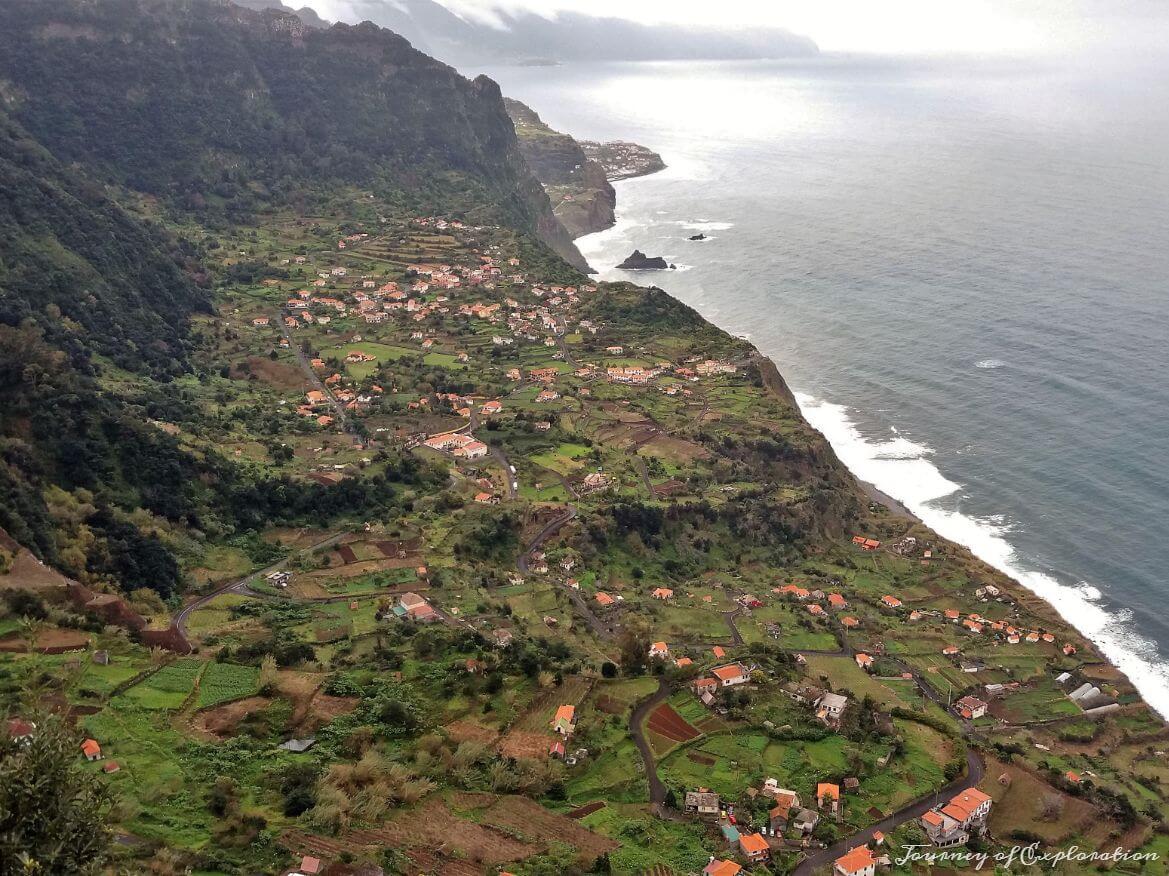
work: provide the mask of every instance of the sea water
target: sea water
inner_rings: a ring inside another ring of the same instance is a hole
[[[553,126],[582,138],[634,140],[659,151],[669,166],[663,173],[618,184],[618,225],[577,242],[601,277],[658,284],[729,332],[747,337],[779,366],[807,416],[855,473],[899,500],[942,534],[961,543],[1046,598],[1126,672],[1154,707],[1169,715],[1169,116],[1169,64],[1102,59],[893,59],[829,56],[795,62],[591,65],[490,69],[506,93],[527,102]],[[679,265],[676,271],[625,273],[612,268],[636,248]]]

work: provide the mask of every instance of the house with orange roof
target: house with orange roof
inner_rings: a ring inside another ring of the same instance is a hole
[[[910,612],[908,619],[911,622],[920,620],[924,616],[922,612],[918,610],[915,609]]]
[[[770,847],[766,840],[759,832],[749,834],[741,834],[739,838],[739,847],[742,854],[752,863],[758,863],[770,859]]]
[[[857,618],[850,616],[845,616],[841,618],[841,624],[847,628],[852,628],[859,627],[860,623]]]
[[[874,876],[876,869],[877,862],[867,845],[855,847],[834,861],[833,868],[833,876]]]
[[[840,799],[840,789],[838,785],[833,783],[818,783],[816,791],[817,807],[820,809],[827,807],[834,815],[838,810]]]
[[[743,870],[742,866],[733,861],[725,860],[712,859],[703,870],[703,876],[738,876]]]
[[[693,664],[692,658],[686,657],[682,657],[675,660],[675,666],[681,668],[689,666]]]
[[[983,626],[982,624],[970,619],[964,619],[963,624],[970,632],[978,634],[983,633]]]
[[[810,597],[811,593],[809,589],[793,584],[788,584],[783,587],[779,588],[779,592],[784,595],[789,595],[801,600],[805,600]]]
[[[859,667],[867,671],[871,671],[873,664],[873,657],[864,653],[857,653],[855,656],[855,660],[858,666]]]
[[[948,620],[956,621],[960,616],[960,612],[955,609],[945,609],[943,613],[944,617]]]
[[[964,718],[971,720],[983,717],[986,713],[989,705],[984,701],[971,695],[967,695],[958,700],[955,704],[955,710]]]
[[[830,608],[838,610],[847,607],[848,603],[846,599],[839,593],[829,593],[827,596],[827,601]]]
[[[606,607],[614,604],[614,599],[606,593],[602,592],[597,592],[594,597],[595,601],[600,605]]]
[[[669,651],[667,642],[659,641],[651,644],[649,651],[649,657],[654,658],[663,658],[668,657]]]
[[[793,810],[798,810],[800,806],[799,798],[796,792],[784,789],[778,789],[772,794],[775,804],[769,812],[769,826],[773,832],[786,830]]]
[[[956,655],[960,653],[960,649],[956,646],[948,646],[943,648],[941,653],[946,656],[952,656]]]
[[[721,646],[713,646],[712,651],[713,656],[720,659],[725,657],[725,650]]]
[[[987,794],[975,788],[971,788],[957,794],[946,803],[928,811],[919,819],[932,844],[941,847],[948,847],[967,843],[970,835],[984,832],[993,801]]]
[[[565,737],[570,736],[575,728],[575,707],[570,704],[559,706],[550,724],[553,730]]]
[[[722,687],[727,687],[745,683],[749,680],[749,676],[745,667],[741,664],[736,662],[712,669],[711,672],[719,682]]]
[[[652,598],[662,600],[668,600],[672,599],[674,595],[674,591],[671,588],[657,587],[651,593]]]
[[[1029,643],[1036,643],[1039,641],[1040,637],[1038,633],[1034,631],[1028,633],[1025,640]]]
[[[881,602],[886,606],[894,609],[902,607],[902,601],[896,597],[889,595],[885,595],[881,598]]]
[[[81,744],[80,748],[83,755],[87,761],[95,761],[101,758],[101,748],[99,743],[95,740],[91,738],[87,738]]]
[[[717,678],[707,677],[700,677],[691,682],[691,686],[697,696],[712,695],[720,686],[720,682]]]

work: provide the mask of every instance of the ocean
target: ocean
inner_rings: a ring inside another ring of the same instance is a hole
[[[618,183],[618,225],[577,242],[601,277],[657,284],[727,331],[747,337],[778,365],[808,417],[856,474],[902,502],[925,522],[1040,593],[1123,669],[1157,710],[1169,716],[1169,217],[1169,64],[1101,59],[893,59],[827,56],[794,62],[609,64],[487,69],[508,94],[529,103],[552,126],[581,138],[633,140],[661,152],[669,168],[660,174]],[[628,274],[614,269],[635,247],[676,264],[676,271]]]

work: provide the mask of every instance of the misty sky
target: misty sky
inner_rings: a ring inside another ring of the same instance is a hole
[[[883,53],[988,52],[1063,52],[1095,48],[1156,51],[1169,42],[1169,4],[1160,0],[862,0],[439,0],[464,17],[491,21],[493,8],[522,9],[550,16],[562,9],[650,22],[668,21],[698,26],[745,27],[772,25],[812,37],[823,50]],[[329,20],[357,21],[350,0],[284,0],[291,5],[307,4]]]

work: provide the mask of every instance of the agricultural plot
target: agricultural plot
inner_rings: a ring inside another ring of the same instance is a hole
[[[563,684],[547,691],[536,698],[524,713],[513,725],[500,741],[498,747],[500,752],[512,757],[542,758],[547,756],[549,747],[556,740],[551,731],[551,722],[559,705],[570,704],[577,706],[579,719],[580,706],[588,696],[591,686],[590,680],[577,676],[566,678]]]
[[[174,661],[123,693],[121,697],[134,704],[147,709],[175,710],[181,707],[194,688],[204,665],[203,661],[190,658],[185,658]]]
[[[593,704],[598,711],[608,714],[626,714],[635,703],[650,695],[659,686],[654,678],[646,676],[603,682],[594,689]]]
[[[723,614],[708,608],[664,605],[655,609],[652,629],[655,637],[663,637],[667,640],[686,639],[697,639],[702,640],[713,639],[724,640],[730,637],[729,628]]]
[[[697,738],[701,733],[682,717],[669,703],[662,703],[650,714],[647,725],[650,730],[674,742],[684,742]]]
[[[109,663],[105,665],[90,663],[86,666],[76,688],[76,693],[103,697],[109,695],[118,685],[128,681],[150,664],[147,661],[126,656],[112,656]]]
[[[915,700],[910,694],[910,689],[904,684],[884,683],[874,678],[858,667],[853,658],[845,656],[807,655],[807,672],[810,679],[819,679],[826,677],[831,683],[832,689],[838,691],[844,689],[850,691],[855,697],[860,698],[869,695],[877,702],[887,707],[912,705]]]
[[[251,696],[259,691],[259,670],[254,667],[225,663],[211,662],[200,680],[198,700],[198,708],[204,708]]]
[[[1061,717],[1078,715],[1081,711],[1051,679],[1045,677],[1035,682],[1029,689],[1023,689],[1001,701],[992,703],[991,713],[1012,723],[1028,723]]]

